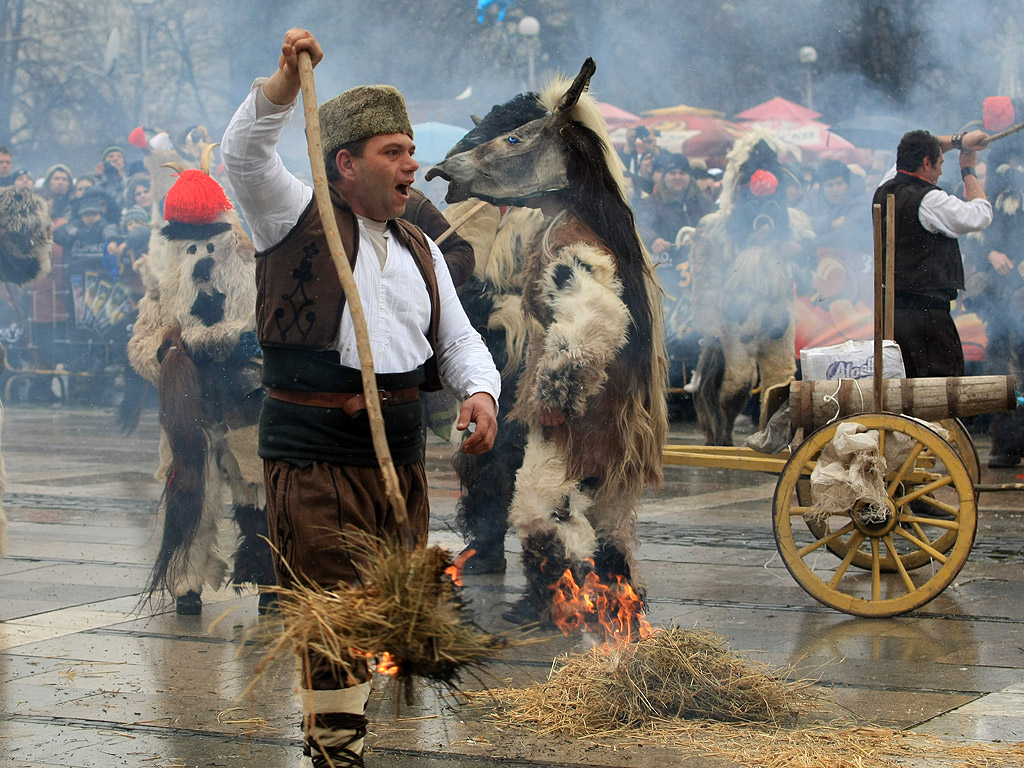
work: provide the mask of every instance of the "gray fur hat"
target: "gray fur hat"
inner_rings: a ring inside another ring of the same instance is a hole
[[[373,136],[394,133],[404,133],[413,139],[413,131],[402,94],[394,87],[386,85],[370,85],[355,87],[322,104],[318,109],[325,156],[334,155],[343,145]]]

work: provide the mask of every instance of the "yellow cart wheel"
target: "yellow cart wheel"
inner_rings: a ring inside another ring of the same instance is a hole
[[[959,419],[947,419],[939,422],[940,426],[948,432],[949,436],[947,442],[954,450],[963,462],[973,485],[980,482],[981,468],[977,452],[968,432]],[[931,562],[932,558],[927,552],[920,551],[901,557],[903,567],[909,570],[921,567]],[[955,531],[945,531],[931,542],[931,546],[942,554],[946,554],[956,541],[957,536]],[[865,570],[870,570],[875,562],[871,553],[867,551],[856,551],[850,564]],[[801,506],[811,506],[809,478],[805,476],[797,483],[797,497]],[[826,545],[829,551],[841,559],[846,557],[848,550],[846,539],[832,538]],[[811,517],[805,521],[812,534],[823,539],[827,534],[826,526],[819,518]],[[886,555],[880,563],[881,571],[894,572],[898,569],[894,560]],[[929,453],[925,447],[923,462],[928,461]],[[978,494],[975,490],[975,502]]]
[[[788,570],[804,590],[826,605],[854,615],[874,617],[896,616],[924,605],[947,587],[961,570],[973,544],[977,522],[976,498],[972,480],[963,461],[943,438],[920,423],[899,415],[872,413],[849,417],[815,431],[793,451],[778,480],[773,505],[773,526],[778,549]],[[884,511],[861,506],[822,518],[820,509],[799,502],[798,488],[808,477],[825,446],[833,439],[839,424],[854,422],[878,433],[882,452],[903,442],[905,459],[897,466],[888,466],[885,476],[886,504]],[[855,557],[868,562],[867,572],[850,568]],[[827,550],[833,543],[846,554],[838,560]],[[917,564],[923,561],[929,565],[912,575],[907,563]],[[815,515],[821,523],[814,532],[804,522]],[[935,546],[952,538],[952,544],[942,552]]]

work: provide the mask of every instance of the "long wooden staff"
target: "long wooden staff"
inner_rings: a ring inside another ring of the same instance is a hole
[[[449,226],[434,242],[439,246],[450,236],[455,232],[457,228],[463,224],[479,210],[488,204],[486,201],[481,200]]]
[[[354,326],[363,387],[373,444],[383,476],[386,493],[393,509],[403,542],[410,547],[413,543],[405,500],[402,495],[386,437],[365,316],[356,284],[338,229],[326,174],[312,62],[308,51],[300,51],[297,56],[305,119],[305,128],[316,201],[333,262],[337,270]]]

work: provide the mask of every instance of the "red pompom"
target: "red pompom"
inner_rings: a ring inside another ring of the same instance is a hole
[[[213,179],[199,170],[191,169],[182,172],[167,194],[164,205],[164,216],[167,221],[191,224],[206,224],[213,223],[221,212],[231,210],[232,206],[221,186]]]
[[[777,177],[769,171],[762,169],[758,169],[751,177],[749,185],[752,192],[756,197],[764,197],[773,195],[776,191],[779,183]]]
[[[983,104],[983,118],[984,128],[988,131],[996,132],[1001,131],[1014,125],[1015,117],[1015,111],[1011,99],[1004,96],[987,97]]]
[[[128,141],[131,146],[141,149],[145,149],[147,146],[147,136],[146,138],[144,127],[140,126],[132,130],[128,137]]]

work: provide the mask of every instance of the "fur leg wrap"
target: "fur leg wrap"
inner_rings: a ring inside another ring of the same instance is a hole
[[[525,598],[537,616],[544,620],[551,618],[552,592],[555,586],[566,570],[573,572],[573,576],[578,582],[582,581],[578,567],[574,569],[573,562],[566,558],[564,546],[553,532],[540,532],[526,537],[523,542],[522,562],[526,579],[526,587]]]
[[[523,465],[517,475],[515,495],[510,513],[510,523],[516,526],[524,546],[534,535],[543,534],[551,536],[562,546],[565,556],[574,561],[579,562],[592,555],[596,546],[595,532],[586,514],[593,503],[575,481],[566,479],[565,461],[555,443],[544,440],[539,433],[531,433],[526,448]]]
[[[250,584],[268,586],[276,583],[272,554],[269,542],[269,527],[265,510],[251,505],[234,506],[233,515],[239,530],[236,548],[234,555],[234,567],[230,582],[237,586],[243,584]]]
[[[527,432],[519,422],[503,420],[500,415],[498,436],[491,451],[481,455],[456,454],[453,463],[459,476],[463,492],[457,506],[457,523],[466,541],[480,552],[504,548],[504,539],[509,525],[508,516],[515,489],[515,475],[523,462]]]

